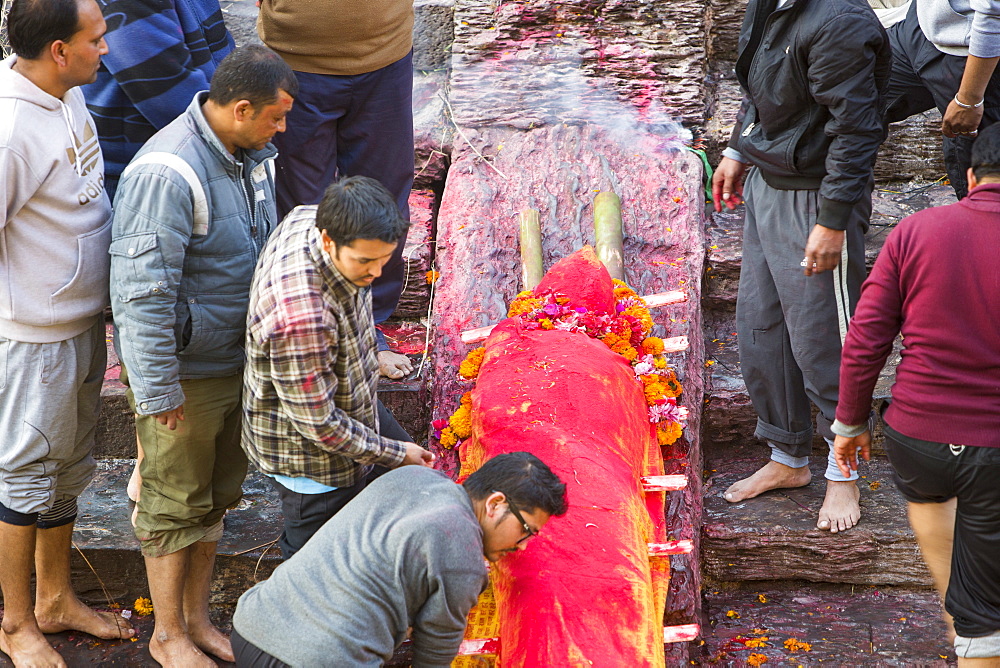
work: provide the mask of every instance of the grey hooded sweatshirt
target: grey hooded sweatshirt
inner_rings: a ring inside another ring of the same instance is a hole
[[[16,56],[0,61],[0,210],[4,211],[0,226],[0,337],[31,343],[47,343],[67,340],[89,329],[108,303],[111,229],[111,206],[104,190],[104,166],[95,127],[79,88],[70,89],[60,101],[12,69]]]
[[[996,0],[912,0],[917,3],[916,7],[918,22],[924,35],[936,48],[944,53],[963,57],[969,55],[984,58],[1000,57],[1000,3]]]

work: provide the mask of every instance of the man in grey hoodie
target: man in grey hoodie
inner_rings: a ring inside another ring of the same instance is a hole
[[[980,129],[1000,120],[1000,73],[995,69],[1000,56],[1000,3],[995,0],[912,0],[905,18],[888,29],[893,55],[892,73],[886,96],[888,122],[895,122],[935,107],[943,114],[942,129],[945,167],[959,200],[967,193],[966,173],[971,163],[972,142]]]
[[[79,495],[92,479],[95,468],[92,452],[106,358],[103,312],[107,302],[111,206],[103,188],[103,162],[93,123],[78,86],[93,81],[106,46],[103,39],[106,25],[94,0],[15,0],[9,13],[8,34],[15,55],[0,63],[0,295],[0,472],[0,580],[4,601],[0,648],[18,666],[65,666],[63,660],[42,634],[76,629],[104,638],[130,638],[135,632],[118,615],[90,610],[73,593],[70,578],[70,546]],[[33,566],[37,573],[36,600],[32,604],[31,581]]]

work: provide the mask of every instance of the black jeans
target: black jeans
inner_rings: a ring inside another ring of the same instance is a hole
[[[960,636],[972,638],[985,636],[1000,630],[1000,494],[1000,448],[953,445],[925,441],[902,435],[886,425],[885,448],[895,472],[896,484],[905,498],[912,503],[940,503],[958,497],[950,580],[945,599],[945,608],[954,618],[955,629]]]
[[[888,31],[893,57],[891,76],[885,96],[887,122],[896,122],[936,107],[943,114],[958,90],[964,72],[966,57],[944,54],[927,40],[918,24],[915,1],[911,6],[905,20],[893,25]],[[967,190],[966,171],[971,164],[971,149],[974,137],[947,138],[942,136],[944,163],[951,183],[959,199],[965,196]],[[983,118],[980,129],[1000,120],[1000,68],[997,68],[986,88]],[[962,100],[970,105],[978,100]]]
[[[240,635],[234,628],[230,637],[237,668],[290,668],[290,666],[252,644]]]
[[[388,471],[385,467],[375,466],[366,477],[351,487],[343,487],[327,492],[315,494],[304,494],[292,491],[277,481],[271,480],[279,494],[284,520],[284,528],[278,542],[283,556],[286,560],[297,552],[323,525],[364,489],[371,482]],[[412,437],[399,424],[380,400],[377,404],[381,435],[395,440],[412,441]]]

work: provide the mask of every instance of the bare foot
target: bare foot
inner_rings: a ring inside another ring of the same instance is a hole
[[[36,603],[35,615],[42,633],[57,633],[65,631],[80,631],[104,639],[127,639],[135,636],[136,631],[119,613],[93,610],[74,597],[44,608],[40,602]]]
[[[819,512],[817,528],[835,533],[849,529],[856,525],[861,515],[859,503],[860,493],[855,481],[833,481],[827,480],[827,488],[824,502]]]
[[[181,634],[171,636],[165,632],[156,630],[150,640],[149,649],[151,655],[163,668],[212,668],[218,665],[198,648],[187,635]]]
[[[764,492],[776,489],[801,487],[807,485],[811,478],[811,473],[808,467],[792,468],[774,461],[769,461],[768,463],[748,478],[739,481],[730,486],[723,495],[728,502],[735,503],[747,499],[755,497]]]
[[[9,656],[16,668],[66,668],[66,664],[62,658],[47,641],[37,628],[32,628],[9,634],[0,628],[0,651]]]
[[[379,368],[379,372],[382,376],[393,379],[400,379],[412,372],[413,367],[408,357],[404,355],[390,351],[378,351],[377,357]]]
[[[194,644],[207,654],[213,655],[227,662],[235,662],[233,651],[230,639],[212,624],[209,623],[203,626],[189,625],[189,635]]]

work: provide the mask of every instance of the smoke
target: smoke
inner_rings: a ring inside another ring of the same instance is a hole
[[[551,36],[536,36],[513,43],[491,43],[489,50],[482,49],[456,61],[453,68],[451,94],[457,121],[466,126],[508,126],[523,129],[562,124],[570,125],[589,124],[601,127],[611,139],[624,145],[652,136],[667,150],[679,148],[691,140],[691,133],[674,119],[662,100],[664,82],[639,50],[623,44],[595,48],[587,37],[565,38],[558,33]]]

